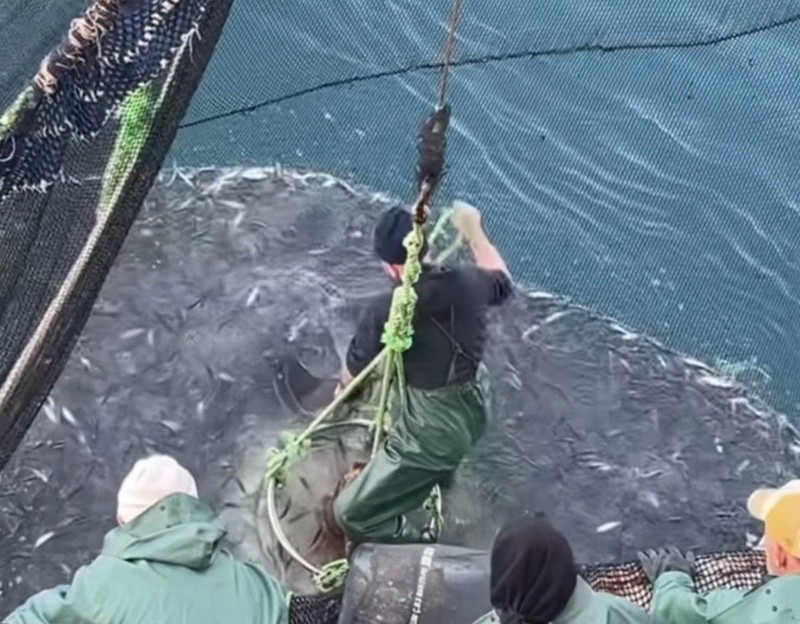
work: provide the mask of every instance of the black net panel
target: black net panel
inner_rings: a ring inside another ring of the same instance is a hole
[[[99,0],[72,24],[68,37],[48,58],[34,80],[0,120],[0,381],[0,469],[6,463],[57,377],[90,312],[103,281],[157,173],[214,48],[229,11],[231,0],[138,0],[134,2]]]
[[[289,624],[337,624],[341,608],[341,599],[336,597],[316,596],[296,596],[291,599],[289,614]]]
[[[701,594],[720,588],[752,589],[761,583],[766,572],[764,554],[757,551],[736,552],[707,554],[698,557],[695,580],[696,589]],[[621,596],[649,610],[652,597],[652,586],[640,565],[636,563],[623,564],[586,566],[581,572],[596,591],[603,591]]]
[[[441,47],[449,2],[415,3],[402,7],[346,1],[332,5],[306,3],[301,11],[255,11],[255,0],[244,0],[233,13],[231,26],[238,36],[224,41],[211,73],[214,82],[200,94],[182,128],[216,124],[222,132],[227,121],[279,105],[325,90],[334,98],[340,87],[359,85],[355,105],[361,106],[364,98],[376,100],[381,95],[360,82],[387,85],[388,79],[399,78],[431,87],[417,94],[420,99],[432,98],[441,63]],[[708,47],[800,22],[800,5],[773,0],[754,6],[741,0],[726,3],[723,11],[718,2],[706,1],[700,10],[695,2],[684,0],[670,6],[659,2],[632,3],[626,10],[603,10],[594,5],[571,6],[569,11],[552,11],[559,3],[549,0],[533,9],[526,3],[508,3],[501,9],[493,2],[465,3],[459,30],[458,58],[453,66],[489,71],[502,70],[502,63],[515,60],[555,58],[597,52],[618,52],[644,50],[676,50]],[[227,159],[236,149],[253,156],[253,143],[217,146],[217,154]],[[243,80],[241,74],[219,71],[234,59],[247,66],[251,79]],[[702,9],[714,16],[700,23],[691,18]],[[281,50],[281,62],[264,62],[276,50]],[[314,64],[306,64],[306,55],[318,51]],[[324,31],[315,32],[315,24],[326,24]],[[250,116],[249,124],[258,125],[258,116]],[[301,32],[311,36],[296,37]]]

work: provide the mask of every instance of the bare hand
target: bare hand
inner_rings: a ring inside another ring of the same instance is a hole
[[[454,225],[464,238],[469,239],[473,236],[474,232],[480,229],[481,225],[481,216],[479,211],[474,206],[458,200],[453,201],[452,221]]]

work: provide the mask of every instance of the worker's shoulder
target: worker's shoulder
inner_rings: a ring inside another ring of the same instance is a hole
[[[763,621],[788,622],[800,622],[800,608],[797,604],[797,597],[800,593],[800,575],[790,575],[773,578],[754,589],[741,595],[740,599],[732,604],[719,615],[736,613],[737,618],[741,615],[748,617],[761,617],[765,615],[772,615],[776,618]]]
[[[800,591],[800,574],[793,574],[780,577],[775,577],[760,586],[759,590],[764,590],[765,595],[775,595],[775,593],[787,593],[795,595]]]
[[[450,280],[452,292],[462,295],[467,293],[470,300],[477,300],[484,304],[499,305],[506,301],[513,293],[513,284],[511,278],[505,271],[485,269],[474,265],[463,265],[450,270],[450,274],[446,279]]]
[[[262,596],[268,596],[273,600],[274,605],[283,604],[288,598],[287,592],[276,577],[271,574],[259,564],[254,562],[241,560],[227,550],[220,549],[220,553],[226,560],[226,565],[234,569],[238,582],[234,583],[242,592],[253,592]],[[222,576],[226,578],[231,576],[226,571]],[[248,581],[240,582],[244,578]]]
[[[447,285],[458,286],[466,288],[473,288],[478,282],[503,278],[506,274],[501,271],[492,271],[484,269],[473,264],[462,264],[464,265],[441,267],[443,266],[427,266],[421,275],[419,281],[421,285],[431,284],[432,285]]]
[[[594,601],[597,606],[597,614],[606,618],[601,621],[623,624],[640,624],[648,623],[652,621],[647,612],[639,605],[623,597],[613,594],[605,592],[595,592],[594,597]]]

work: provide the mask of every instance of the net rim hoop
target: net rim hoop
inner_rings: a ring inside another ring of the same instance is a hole
[[[322,573],[322,569],[311,563],[295,549],[281,527],[277,512],[275,499],[277,482],[275,477],[270,477],[267,482],[266,496],[268,521],[280,545],[286,550],[290,557],[296,561],[312,575],[316,576]],[[330,423],[321,425],[308,437],[313,441],[316,434],[338,428],[353,427],[370,429],[373,425],[372,421],[364,419],[356,419],[339,423]]]

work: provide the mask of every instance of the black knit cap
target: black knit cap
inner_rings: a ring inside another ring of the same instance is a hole
[[[544,519],[525,516],[509,523],[501,529],[495,540],[491,555],[491,603],[500,613],[502,622],[523,622],[527,624],[548,624],[563,611],[570,599],[576,586],[578,574],[571,549],[566,539]]]
[[[381,217],[376,227],[374,237],[374,251],[380,259],[388,264],[403,265],[407,259],[407,251],[403,244],[406,237],[413,228],[413,214],[402,206],[396,206],[386,211]],[[424,240],[420,255],[420,259],[424,258],[428,250],[427,240]]]

